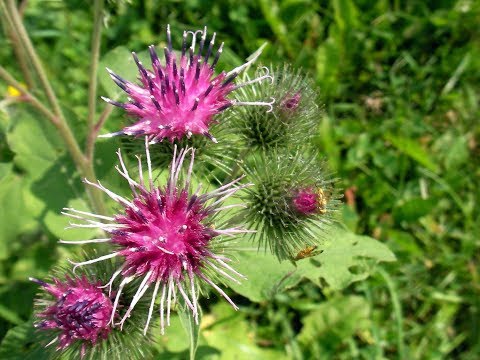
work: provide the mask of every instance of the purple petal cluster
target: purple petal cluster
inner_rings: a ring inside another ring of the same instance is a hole
[[[235,78],[258,57],[259,53],[246,63],[227,73],[223,72],[216,76],[214,70],[223,49],[223,42],[214,54],[215,32],[208,44],[206,43],[207,29],[196,31],[184,31],[182,49],[178,59],[172,48],[170,28],[168,25],[167,30],[168,46],[164,48],[165,62],[161,63],[153,45],[149,49],[152,66],[152,70],[146,69],[134,52],[133,57],[138,68],[140,81],[138,85],[122,78],[111,70],[107,69],[114,82],[129,95],[129,103],[120,103],[104,97],[104,100],[116,106],[124,108],[128,114],[137,119],[133,125],[125,127],[122,131],[104,136],[110,136],[123,134],[137,136],[148,136],[150,142],[157,142],[166,139],[172,142],[185,136],[189,138],[194,134],[205,135],[216,143],[216,139],[209,133],[209,128],[213,121],[213,116],[233,105],[262,105],[271,106],[271,103],[259,103],[240,102],[226,98],[230,93],[239,87],[268,78],[272,79],[269,73],[245,84],[234,85]],[[187,50],[187,38],[192,36],[191,45]],[[196,50],[197,35],[201,35],[198,50]]]
[[[87,345],[94,345],[99,341],[106,339],[111,330],[109,323],[113,309],[113,305],[109,297],[105,295],[99,287],[100,283],[91,283],[86,277],[76,278],[71,278],[67,276],[65,281],[61,281],[57,279],[53,279],[53,284],[49,284],[36,279],[30,279],[39,284],[53,297],[53,301],[49,302],[45,309],[36,315],[41,320],[34,325],[39,329],[59,331],[58,336],[48,345],[58,342],[57,349],[62,350],[68,347],[78,341],[82,343],[81,348],[81,358],[85,355]]]
[[[322,189],[305,188],[296,191],[292,199],[292,203],[295,209],[300,213],[306,215],[318,214],[322,214],[326,212],[326,208],[327,202],[325,195]]]
[[[177,152],[175,148],[168,181],[165,186],[154,186],[153,180],[148,142],[146,137],[146,152],[149,178],[146,185],[142,176],[143,172],[141,162],[139,161],[140,182],[136,182],[130,176],[119,151],[120,167],[116,169],[130,184],[134,199],[129,200],[112,192],[99,183],[88,183],[103,191],[124,208],[123,212],[113,217],[107,217],[69,209],[64,213],[72,217],[84,219],[88,224],[71,224],[75,226],[95,226],[110,234],[109,239],[97,239],[66,243],[82,243],[109,242],[116,245],[117,251],[98,258],[75,264],[74,268],[115,257],[123,258],[122,265],[117,269],[106,286],[112,287],[113,283],[118,276],[122,277],[113,306],[116,311],[124,287],[137,278],[142,279],[137,291],[119,324],[122,327],[137,303],[149,288],[153,287],[153,294],[145,331],[147,331],[157,296],[160,294],[160,318],[162,333],[166,322],[170,323],[170,312],[178,292],[192,312],[197,322],[199,313],[198,304],[199,286],[202,282],[212,287],[235,308],[235,304],[214,281],[219,276],[238,282],[235,277],[244,277],[227,264],[231,259],[213,252],[216,237],[223,235],[231,236],[248,231],[238,228],[220,229],[214,228],[213,220],[219,212],[228,208],[243,205],[237,204],[221,206],[224,200],[247,185],[236,185],[242,178],[237,179],[208,193],[199,194],[200,187],[193,193],[190,188],[191,174],[193,166],[194,150],[189,148]],[[181,169],[185,159],[191,152],[191,160],[184,181],[180,181]],[[110,321],[114,324],[114,312]]]

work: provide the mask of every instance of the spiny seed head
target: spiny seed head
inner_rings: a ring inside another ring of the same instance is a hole
[[[228,115],[228,119],[232,124],[235,133],[240,135],[244,147],[268,150],[277,147],[285,147],[301,145],[307,142],[315,135],[319,120],[321,116],[321,112],[317,104],[318,100],[318,95],[309,79],[299,71],[295,71],[286,65],[282,68],[270,69],[263,67],[264,71],[272,72],[274,80],[272,85],[266,82],[260,82],[248,87],[240,89],[235,96],[239,101],[272,98],[277,99],[272,105],[272,111],[267,113],[261,112],[255,107],[236,108]]]
[[[293,259],[298,252],[309,246],[318,246],[320,239],[311,232],[313,226],[325,233],[333,220],[333,213],[338,203],[337,197],[334,190],[333,183],[325,173],[323,163],[318,160],[315,155],[303,154],[298,150],[292,152],[275,149],[270,152],[250,159],[245,167],[248,179],[256,185],[243,191],[243,199],[247,205],[245,209],[241,211],[249,227],[258,231],[251,237],[261,245],[268,247],[280,260],[287,259]]]
[[[52,285],[36,279],[30,279],[41,285],[45,291],[52,296],[42,312],[37,313],[38,322],[34,326],[41,330],[55,331],[58,335],[51,343],[58,342],[57,349],[62,351],[77,342],[81,343],[81,357],[83,358],[88,347],[94,346],[99,342],[107,338],[111,330],[109,323],[113,309],[112,300],[99,289],[100,282],[90,282],[86,277],[74,278],[67,276],[64,282],[54,278]]]
[[[182,49],[180,56],[173,52],[170,33],[169,25],[167,31],[168,46],[164,48],[165,62],[161,63],[153,45],[149,47],[152,69],[146,69],[135,53],[132,53],[140,75],[140,83],[136,84],[126,80],[109,69],[107,69],[114,82],[128,94],[130,101],[126,103],[120,103],[104,97],[108,103],[124,108],[128,114],[137,119],[133,125],[125,127],[122,131],[102,136],[106,137],[123,134],[137,136],[148,136],[151,142],[158,142],[167,139],[172,142],[176,139],[189,138],[194,134],[203,134],[216,143],[215,138],[210,134],[209,129],[214,120],[213,116],[234,105],[270,105],[262,102],[253,103],[230,100],[227,96],[238,87],[234,82],[239,73],[252,64],[261,53],[256,53],[251,60],[227,73],[223,72],[215,76],[214,69],[223,50],[223,42],[218,48],[214,56],[213,50],[216,33],[214,33],[209,43],[206,42],[207,29],[195,31],[184,31]],[[187,50],[187,39],[191,36],[191,45]],[[198,51],[196,50],[197,36],[200,36]]]
[[[95,259],[75,264],[75,268],[111,258],[119,258],[123,260],[109,282],[110,286],[119,275],[123,278],[118,287],[114,304],[114,310],[116,309],[124,287],[134,280],[138,279],[138,289],[128,309],[119,323],[122,327],[138,301],[150,287],[154,288],[145,331],[147,330],[157,295],[160,294],[160,322],[163,333],[166,318],[167,326],[170,321],[170,312],[178,292],[198,323],[199,306],[197,298],[199,284],[206,284],[212,287],[236,308],[235,304],[214,281],[219,275],[238,282],[235,276],[244,277],[228,265],[228,258],[215,252],[226,241],[218,241],[220,235],[233,236],[247,231],[236,227],[225,229],[218,228],[213,224],[221,212],[229,208],[242,205],[236,204],[221,207],[223,201],[248,185],[237,185],[241,177],[208,193],[199,194],[200,186],[194,193],[190,187],[194,156],[192,147],[177,151],[175,146],[167,184],[155,187],[153,180],[148,138],[145,139],[148,174],[147,184],[144,183],[141,161],[139,161],[140,181],[136,181],[131,178],[119,151],[120,167],[118,171],[129,183],[133,193],[133,199],[129,200],[112,192],[99,183],[88,183],[103,191],[123,207],[123,211],[113,217],[100,216],[67,208],[65,214],[77,218],[81,218],[110,234],[110,238],[106,240],[116,246],[117,250],[111,254],[99,257]],[[190,153],[191,159],[186,176],[181,178],[181,170],[185,159]],[[102,242],[101,238],[85,242]],[[92,216],[103,221],[91,220]]]

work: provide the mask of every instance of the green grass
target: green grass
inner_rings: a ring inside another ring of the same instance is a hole
[[[255,304],[239,297],[243,311],[232,315],[220,305],[212,305],[206,317],[221,319],[236,315],[234,323],[247,333],[245,344],[256,348],[256,356],[272,357],[279,353],[293,359],[333,358],[338,359],[475,359],[480,357],[479,203],[480,155],[480,29],[480,3],[473,1],[325,1],[303,0],[272,1],[192,0],[187,2],[148,0],[131,4],[121,1],[108,3],[109,19],[101,50],[103,54],[118,46],[141,52],[148,45],[164,41],[163,28],[170,22],[173,32],[207,24],[228,47],[222,60],[225,67],[238,63],[264,43],[269,43],[260,61],[267,64],[285,61],[309,73],[319,88],[324,106],[324,117],[320,119],[315,144],[340,179],[345,192],[344,221],[355,232],[372,236],[387,244],[396,254],[397,262],[383,266],[370,278],[340,291],[316,287],[305,281],[299,287],[275,296],[271,302]],[[91,11],[80,1],[30,1],[25,16],[27,26],[51,74],[57,75],[55,87],[64,103],[80,119],[85,117],[91,21]],[[57,235],[36,228],[29,223],[19,223],[16,229],[11,229],[10,243],[4,248],[0,262],[0,335],[30,316],[34,287],[22,280],[27,275],[43,277],[59,255],[51,250]],[[3,36],[0,40],[0,62],[20,76],[11,60],[14,56]],[[4,143],[4,130],[0,134],[0,165],[9,164],[14,149]],[[0,166],[1,200],[16,189],[15,181],[4,178]],[[205,336],[215,336],[216,325],[210,325]],[[199,353],[212,354],[209,350],[200,345]],[[119,112],[109,122],[122,121]],[[23,298],[20,303],[15,295],[20,291]],[[1,117],[0,130],[6,125]],[[19,208],[19,214],[30,210]]]

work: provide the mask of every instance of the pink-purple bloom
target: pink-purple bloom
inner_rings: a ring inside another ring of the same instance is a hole
[[[292,199],[293,206],[298,212],[305,215],[318,214],[318,213],[322,214],[326,212],[327,201],[323,189],[305,188],[296,191]]]
[[[81,357],[83,358],[88,346],[93,346],[107,337],[111,330],[109,324],[113,310],[113,304],[109,297],[99,288],[100,282],[92,283],[84,276],[80,278],[72,278],[67,276],[64,282],[53,278],[53,285],[39,280],[31,278],[31,280],[39,284],[53,297],[53,301],[48,301],[45,309],[37,314],[39,321],[34,326],[41,330],[49,330],[58,332],[58,336],[53,339],[48,345],[58,342],[57,349],[62,350],[70,346],[77,341],[81,342]]]
[[[287,111],[294,111],[299,105],[301,98],[301,92],[299,91],[292,95],[288,94],[282,101],[281,104],[282,109],[286,110]]]
[[[248,231],[237,227],[226,229],[218,229],[214,227],[214,219],[222,211],[242,204],[222,205],[223,201],[240,189],[248,185],[238,185],[241,178],[235,180],[208,193],[200,194],[200,185],[194,193],[190,187],[194,156],[194,149],[188,148],[179,151],[175,149],[167,184],[163,186],[154,186],[148,142],[146,137],[146,154],[149,178],[146,185],[143,178],[142,165],[139,158],[139,183],[131,178],[125,165],[120,152],[118,152],[121,168],[117,167],[118,172],[127,180],[133,193],[133,198],[129,200],[114,193],[99,183],[87,183],[103,191],[123,207],[123,212],[113,217],[97,215],[72,209],[65,209],[64,214],[85,220],[85,224],[71,224],[75,226],[98,227],[111,235],[106,239],[97,239],[63,243],[83,243],[110,242],[116,246],[116,252],[80,263],[72,263],[77,267],[116,257],[123,258],[123,263],[114,273],[106,286],[111,288],[115,279],[121,275],[122,279],[118,287],[113,307],[117,309],[122,292],[125,286],[136,278],[143,278],[137,291],[119,323],[122,327],[136,304],[150,287],[154,288],[145,331],[147,331],[157,296],[160,292],[160,319],[162,334],[166,323],[169,324],[172,305],[179,293],[197,321],[199,312],[198,306],[199,284],[209,284],[235,308],[235,304],[214,281],[219,276],[238,282],[237,277],[244,277],[227,264],[231,260],[213,251],[222,243],[217,241],[219,235],[233,236]],[[185,159],[190,152],[191,159],[185,179],[181,181],[181,169]],[[113,314],[110,322],[114,324]]]
[[[137,119],[135,123],[116,133],[103,135],[105,137],[117,135],[148,136],[150,142],[157,142],[166,139],[172,142],[185,136],[189,138],[194,134],[204,135],[216,142],[215,138],[209,133],[209,128],[213,121],[213,116],[234,105],[256,105],[267,106],[271,109],[272,102],[241,102],[226,97],[232,92],[240,87],[264,80],[268,78],[274,80],[268,73],[255,79],[238,85],[234,83],[235,78],[258,58],[260,52],[255,53],[251,60],[240,66],[228,72],[223,72],[215,76],[215,67],[223,50],[223,42],[214,54],[215,32],[207,46],[207,29],[195,31],[184,31],[181,53],[178,60],[172,46],[170,27],[167,25],[167,34],[168,46],[164,48],[165,62],[162,64],[152,44],[149,49],[152,66],[152,70],[146,69],[134,52],[133,57],[138,68],[140,84],[136,84],[126,80],[107,68],[107,70],[115,83],[129,95],[129,102],[122,103],[106,98],[102,98],[107,102],[125,109],[128,114]],[[187,50],[187,39],[191,35],[191,45]],[[197,35],[200,35],[198,50],[196,50]]]

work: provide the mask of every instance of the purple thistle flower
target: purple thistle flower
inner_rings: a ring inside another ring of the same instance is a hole
[[[226,209],[244,205],[238,204],[222,206],[223,201],[239,190],[249,185],[236,185],[243,177],[239,178],[208,193],[199,194],[200,186],[193,194],[190,188],[190,182],[194,158],[194,149],[187,148],[178,152],[175,146],[168,182],[164,187],[156,187],[153,183],[148,137],[145,141],[149,179],[148,186],[144,185],[142,166],[139,158],[139,183],[132,179],[125,166],[120,151],[118,153],[121,169],[117,166],[118,172],[129,182],[134,198],[130,201],[110,191],[99,183],[85,182],[103,191],[124,208],[124,212],[113,217],[108,217],[70,209],[66,209],[65,215],[85,220],[86,224],[71,224],[80,227],[97,227],[110,234],[110,238],[79,241],[61,241],[62,243],[77,244],[104,242],[110,242],[116,245],[118,250],[110,254],[91,260],[74,264],[74,271],[77,267],[116,257],[122,257],[125,261],[114,273],[105,287],[111,288],[114,281],[120,275],[124,277],[119,286],[113,306],[115,312],[124,287],[136,278],[144,277],[128,309],[119,323],[121,328],[137,303],[150,286],[154,287],[153,294],[144,333],[147,331],[157,296],[160,291],[160,318],[162,335],[166,324],[170,324],[170,312],[178,291],[198,323],[198,295],[200,282],[211,286],[236,309],[238,308],[222,289],[214,281],[215,276],[222,276],[238,283],[235,277],[244,277],[227,264],[231,260],[224,256],[214,253],[213,248],[221,245],[215,238],[220,235],[234,236],[238,233],[250,232],[237,227],[226,229],[214,229],[213,220],[219,212]],[[184,182],[179,180],[183,162],[190,151],[191,159]],[[113,312],[110,323],[114,324]]]
[[[132,53],[140,75],[140,84],[137,85],[124,79],[107,68],[107,70],[115,83],[129,95],[129,103],[120,103],[107,98],[103,98],[106,102],[125,109],[128,114],[138,119],[138,121],[118,132],[101,136],[108,137],[119,135],[147,136],[151,142],[158,142],[166,138],[172,142],[185,136],[189,138],[194,134],[203,134],[215,142],[217,141],[209,132],[209,128],[213,120],[213,116],[234,105],[253,105],[268,106],[271,112],[274,99],[270,102],[244,102],[227,99],[228,95],[238,88],[258,82],[268,78],[273,80],[269,73],[247,82],[235,86],[234,79],[258,58],[260,51],[256,52],[249,61],[227,73],[223,72],[216,76],[213,72],[223,50],[223,42],[219,47],[214,57],[212,52],[215,40],[216,32],[213,35],[207,48],[206,44],[207,28],[202,31],[184,31],[181,55],[179,61],[172,49],[171,32],[168,24],[167,29],[168,47],[164,48],[165,62],[163,66],[152,44],[149,48],[153,71],[147,70],[139,60],[136,54]],[[197,33],[201,35],[198,51],[195,50]],[[187,53],[187,36],[192,34],[192,41]],[[209,64],[210,59],[214,60]]]
[[[52,341],[47,346],[52,344],[58,341],[57,350],[63,350],[78,341],[82,342],[81,349],[81,356],[83,359],[88,345],[94,346],[99,341],[106,339],[111,330],[109,322],[113,312],[113,305],[110,299],[98,287],[101,283],[91,283],[84,275],[80,278],[71,278],[67,276],[64,282],[54,278],[52,285],[30,277],[30,280],[42,286],[56,300],[47,303],[46,309],[36,315],[41,321],[35,324],[35,327],[42,330],[48,330],[59,331],[59,335]]]
[[[318,214],[322,214],[326,213],[327,200],[325,196],[324,192],[321,188],[316,190],[312,188],[299,189],[301,190],[296,191],[292,199],[292,203],[295,209],[300,213],[305,215]]]
[[[296,110],[299,105],[301,98],[301,93],[302,92],[298,91],[293,96],[289,94],[282,100],[281,105],[282,109],[286,111],[292,111]]]

